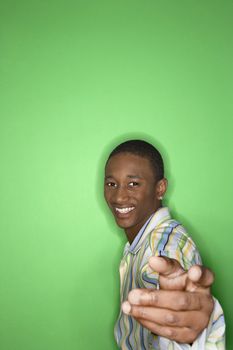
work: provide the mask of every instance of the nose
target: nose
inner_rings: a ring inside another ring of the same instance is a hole
[[[127,189],[125,187],[121,186],[119,186],[115,191],[115,195],[114,200],[116,204],[126,204],[129,198]]]

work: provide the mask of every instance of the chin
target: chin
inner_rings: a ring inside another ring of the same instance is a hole
[[[120,220],[119,218],[115,218],[116,223],[119,227],[123,229],[127,229],[133,226],[131,225],[133,224],[131,224],[128,222],[124,222],[124,220]]]

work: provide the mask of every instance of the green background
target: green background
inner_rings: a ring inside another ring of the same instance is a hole
[[[232,264],[233,224],[232,205],[233,189],[232,180],[233,44],[233,1],[191,0],[176,1],[156,0],[60,1],[2,0],[0,6],[0,150],[1,154],[0,189],[0,350],[33,350],[116,349],[112,331],[118,308],[118,264],[125,239],[122,231],[116,228],[102,197],[102,178],[105,158],[114,145],[127,138],[138,137],[145,138],[158,146],[164,156],[169,184],[166,200],[175,216],[185,224],[200,250],[205,264],[214,269],[217,278],[212,291],[220,300],[225,312],[228,329],[228,349],[233,349],[233,338],[229,331],[233,329],[232,302]]]

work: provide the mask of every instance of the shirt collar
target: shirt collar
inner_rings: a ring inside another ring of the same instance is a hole
[[[152,214],[140,230],[136,236],[131,244],[127,242],[124,253],[131,253],[135,255],[140,249],[143,242],[147,235],[163,222],[171,218],[169,210],[167,207],[162,207],[157,210],[154,214]]]

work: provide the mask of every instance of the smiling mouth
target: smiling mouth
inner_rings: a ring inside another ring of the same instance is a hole
[[[136,208],[134,207],[130,207],[120,208],[116,207],[115,210],[117,213],[123,214],[127,214]]]

